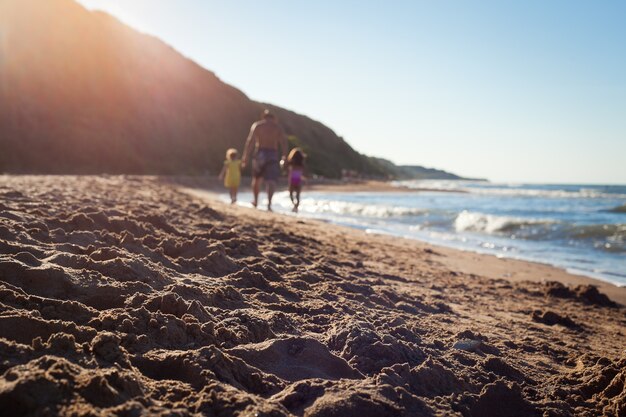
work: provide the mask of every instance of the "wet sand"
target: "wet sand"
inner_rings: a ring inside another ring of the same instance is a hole
[[[195,196],[189,190],[195,180],[148,177],[31,177],[1,176],[0,181],[0,404],[2,415],[91,415],[324,416],[613,416],[626,414],[626,311],[589,284],[593,282],[549,267],[450,250],[412,241],[372,235],[332,225],[228,205]],[[623,289],[615,288],[614,300],[623,300]]]

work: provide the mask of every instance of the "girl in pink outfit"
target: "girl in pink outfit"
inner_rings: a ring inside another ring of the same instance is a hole
[[[299,206],[304,170],[304,161],[306,156],[300,148],[293,148],[289,154],[287,159],[289,190],[290,198],[294,206],[292,211],[297,213]]]

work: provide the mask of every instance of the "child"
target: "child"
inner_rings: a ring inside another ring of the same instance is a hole
[[[224,186],[230,189],[231,204],[235,204],[237,199],[237,194],[241,176],[241,161],[238,157],[238,150],[231,148],[227,150],[223,168],[219,176],[219,178],[224,180]]]
[[[299,207],[302,182],[303,178],[304,164],[305,155],[300,148],[295,148],[290,151],[287,161],[288,169],[288,177],[290,198],[294,206],[292,211],[297,213]],[[293,197],[295,192],[295,198]]]

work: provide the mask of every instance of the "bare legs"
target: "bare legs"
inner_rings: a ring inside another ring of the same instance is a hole
[[[261,184],[263,180],[261,177],[254,177],[252,181],[253,196],[253,200],[252,205],[257,208],[258,205],[258,198]],[[274,192],[275,188],[275,181],[266,181],[267,192],[268,196],[268,210],[271,211],[271,205]]]
[[[299,186],[298,185],[296,192],[296,204],[295,209],[296,207],[296,212],[298,211],[300,202],[301,187]]]
[[[235,204],[237,200],[237,197],[238,187],[231,187],[230,190],[231,204]]]
[[[268,203],[268,211],[272,211],[271,207],[272,199],[274,193],[275,187],[275,181],[267,181],[267,185]]]
[[[301,187],[299,186],[291,186],[290,184],[289,190],[290,198],[294,206],[292,211],[294,212],[298,212],[299,205],[300,203],[300,199]],[[295,196],[294,198],[294,194],[295,192]]]
[[[258,177],[253,177],[252,182],[253,196],[253,200],[252,205],[257,208],[258,202],[258,198],[260,186],[261,181],[262,183],[262,178]]]

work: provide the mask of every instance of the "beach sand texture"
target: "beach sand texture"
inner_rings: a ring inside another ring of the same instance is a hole
[[[587,284],[568,286],[553,282],[496,279],[483,276],[475,263],[468,273],[454,257],[460,253],[406,240],[372,235],[327,224],[226,205],[194,196],[174,181],[156,177],[92,177],[0,176],[0,416],[141,416],[466,416],[626,416],[626,310]],[[527,263],[509,263],[512,277]]]

